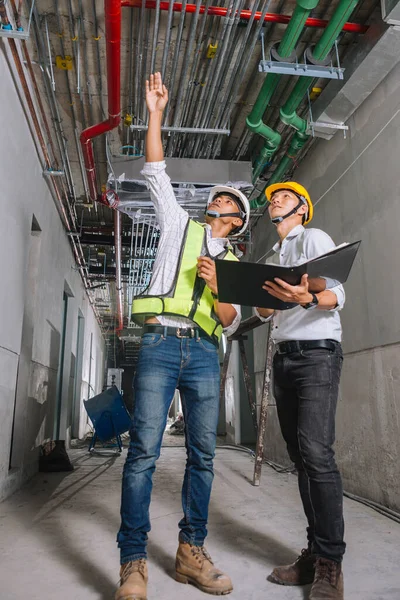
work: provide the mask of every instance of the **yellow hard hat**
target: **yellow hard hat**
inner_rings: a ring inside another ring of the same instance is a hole
[[[306,201],[308,206],[308,212],[307,217],[304,223],[306,225],[312,220],[313,216],[313,205],[309,194],[307,190],[300,184],[296,182],[291,181],[287,182],[275,183],[269,186],[265,190],[265,194],[269,203],[273,193],[279,190],[289,190],[294,192],[298,196]]]

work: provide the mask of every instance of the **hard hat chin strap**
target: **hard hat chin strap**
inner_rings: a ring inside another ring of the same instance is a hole
[[[289,212],[286,215],[273,218],[271,218],[271,222],[276,225],[280,223],[287,218],[297,213],[298,209],[304,204],[306,203],[306,199],[302,196],[300,196],[300,200],[297,206]]]

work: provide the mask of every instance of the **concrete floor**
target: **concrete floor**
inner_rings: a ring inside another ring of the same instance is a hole
[[[111,600],[118,578],[118,554],[115,538],[119,523],[120,485],[123,457],[89,456],[85,450],[72,450],[70,454],[76,470],[69,474],[40,474],[23,489],[0,505],[0,600]],[[269,583],[266,578],[272,567],[293,560],[304,543],[304,522],[298,497],[295,476],[288,474],[279,474],[265,465],[260,488],[254,488],[250,483],[253,466],[251,456],[237,451],[218,449],[216,461],[216,475],[210,511],[208,548],[218,566],[230,573],[234,583],[234,591],[229,597],[233,600],[263,600],[306,599],[308,588],[286,588]],[[345,561],[345,578],[346,600],[400,600],[400,525],[357,503],[345,500],[348,550]],[[150,572],[149,599],[168,600],[205,600],[208,596],[192,587],[179,584],[173,580],[174,555],[177,543],[177,523],[180,517],[180,490],[185,457],[184,448],[170,447],[163,449],[156,474],[152,506],[153,529],[149,546]]]

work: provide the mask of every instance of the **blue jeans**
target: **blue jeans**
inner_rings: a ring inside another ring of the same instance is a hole
[[[123,473],[121,512],[121,525],[117,538],[121,554],[121,564],[146,557],[147,535],[150,530],[149,510],[152,488],[152,478],[160,451],[170,405],[176,388],[180,391],[185,424],[185,439],[187,459],[182,491],[183,517],[179,523],[180,532],[179,539],[201,547],[207,534],[208,509],[213,479],[213,465],[219,409],[219,369],[218,350],[212,343],[204,339],[164,337],[160,334],[146,333],[142,338],[134,384],[134,407],[133,422],[130,434],[131,440]]]
[[[288,452],[297,469],[299,489],[304,511],[308,521],[308,542],[314,553],[319,556],[340,562],[345,552],[343,510],[343,494],[341,477],[335,461],[333,446],[335,439],[335,416],[343,357],[340,344],[335,342],[335,351],[320,348],[280,355],[275,353],[273,365],[274,393],[282,433],[287,445]]]

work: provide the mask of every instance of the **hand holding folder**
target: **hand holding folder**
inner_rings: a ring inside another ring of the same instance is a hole
[[[218,297],[221,302],[281,310],[293,308],[297,304],[284,302],[272,296],[262,288],[265,281],[274,281],[276,277],[292,285],[299,285],[304,274],[308,274],[309,278],[326,277],[344,283],[347,279],[358,251],[361,241],[348,244],[343,244],[322,255],[294,267],[278,265],[270,263],[265,264],[216,260],[216,266],[218,286]]]

